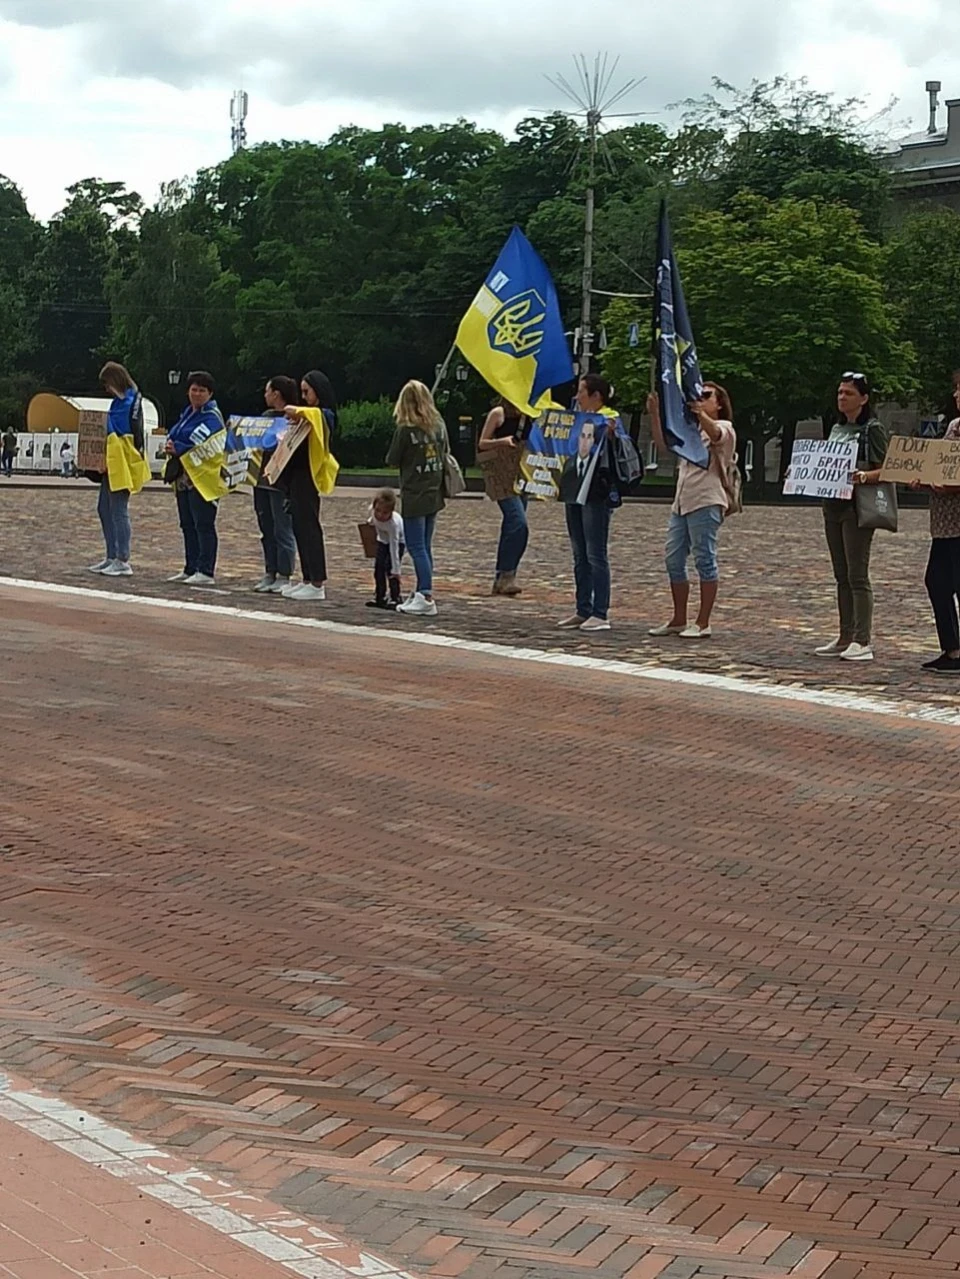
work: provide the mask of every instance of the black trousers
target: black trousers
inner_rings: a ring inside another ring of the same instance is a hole
[[[320,521],[320,498],[308,468],[290,466],[288,493],[295,537],[305,580],[316,584],[325,582],[327,578],[327,568],[323,530]]]
[[[960,593],[960,538],[933,538],[925,579],[925,584],[933,609],[940,646],[944,653],[960,651],[960,621],[958,617],[957,598]]]
[[[391,557],[389,544],[378,542],[376,552],[374,567],[376,598],[380,603],[387,601],[389,587],[389,598],[395,602],[399,603],[401,599],[400,578],[390,577],[391,567]],[[400,549],[400,555],[402,560],[405,549],[401,542]]]

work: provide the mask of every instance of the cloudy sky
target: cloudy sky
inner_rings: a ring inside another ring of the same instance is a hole
[[[250,93],[250,143],[284,137],[322,139],[339,125],[451,120],[463,116],[507,130],[524,114],[564,103],[542,74],[570,68],[572,52],[616,51],[624,74],[647,77],[628,107],[671,124],[665,104],[706,92],[714,75],[739,85],[781,73],[807,77],[815,87],[864,96],[877,109],[897,97],[896,122],[909,128],[926,122],[924,80],[942,79],[945,97],[960,96],[960,2],[956,0],[673,0],[527,0],[520,4],[466,0],[0,0],[0,171],[21,185],[35,214],[47,218],[61,206],[66,186],[87,175],[125,182],[151,200],[162,182],[217,162],[229,151],[230,91],[243,86]]]

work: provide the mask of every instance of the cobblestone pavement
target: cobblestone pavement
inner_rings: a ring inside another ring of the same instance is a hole
[[[903,1279],[955,1275],[960,1264],[960,898],[955,875],[957,810],[953,728],[444,649],[421,649],[372,634],[314,631],[3,587],[2,604],[0,851],[0,1066],[369,1250],[349,1272],[499,1279],[693,1279]],[[463,578],[450,615],[471,616]]]
[[[790,683],[886,694],[923,703],[957,706],[955,685],[918,669],[938,649],[923,580],[929,543],[926,511],[903,511],[901,534],[876,536],[874,556],[877,662],[860,667],[812,657],[811,649],[836,633],[835,593],[817,507],[753,507],[724,527],[721,543],[722,591],[713,640],[701,644],[649,638],[646,629],[668,618],[669,601],[661,553],[669,510],[665,504],[630,504],[616,515],[611,545],[614,580],[613,633],[589,637],[556,631],[556,621],[572,609],[572,573],[561,508],[554,503],[531,506],[531,545],[522,569],[524,596],[515,602],[489,597],[499,523],[497,508],[482,498],[459,499],[441,517],[435,543],[440,618],[435,622],[415,622],[372,612],[363,605],[373,588],[368,563],[363,558],[355,523],[365,517],[370,495],[355,490],[337,494],[323,504],[330,558],[329,604],[308,606],[312,614],[363,625],[429,626],[449,634]],[[94,489],[84,480],[68,488],[0,489],[0,573],[110,588],[82,570],[102,554]],[[154,595],[184,593],[164,580],[182,566],[180,537],[170,492],[150,491],[133,502],[135,580],[123,579],[112,588]],[[306,607],[250,594],[249,587],[263,572],[250,500],[236,496],[220,506],[221,570],[217,600],[295,613]]]

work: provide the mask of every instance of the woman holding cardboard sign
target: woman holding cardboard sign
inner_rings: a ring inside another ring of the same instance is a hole
[[[91,567],[89,571],[110,577],[130,576],[133,572],[130,562],[131,532],[129,501],[131,493],[138,493],[150,478],[150,468],[143,455],[144,439],[144,423],[141,394],[127,369],[119,363],[109,362],[100,371],[100,383],[113,399],[107,417],[104,464],[106,469],[100,474],[98,512],[105,544],[105,558]]]
[[[923,668],[936,674],[960,675],[960,620],[958,616],[957,600],[960,595],[960,486],[932,486],[929,509],[931,546],[925,578],[925,584],[934,614],[941,652],[938,657],[923,664]],[[960,439],[960,385],[953,391],[957,409],[943,438],[950,440]],[[912,483],[911,488],[920,488],[920,483]]]
[[[814,650],[816,655],[860,662],[871,661],[874,657],[872,643],[873,593],[869,573],[870,554],[876,525],[865,518],[855,498],[845,499],[824,499],[823,506],[825,532],[837,587],[839,622],[839,638]],[[843,375],[838,389],[837,402],[840,417],[829,438],[838,441],[858,441],[857,468],[850,477],[854,490],[859,486],[879,486],[881,472],[889,441],[889,431],[873,414],[868,380],[862,373],[848,372]]]
[[[318,369],[305,374],[301,384],[303,407],[289,405],[284,412],[292,424],[303,423],[309,426],[309,433],[296,449],[275,482],[288,496],[296,541],[304,575],[303,583],[285,587],[281,592],[282,596],[299,602],[324,601],[327,572],[324,537],[321,521],[321,495],[332,493],[340,467],[330,451],[330,439],[337,422],[337,400],[330,380]]]

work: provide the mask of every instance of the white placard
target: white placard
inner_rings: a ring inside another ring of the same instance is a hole
[[[848,499],[852,497],[853,489],[850,479],[851,474],[857,467],[858,440],[853,439],[848,441],[796,440],[783,489],[784,495],[810,496],[820,498]]]

